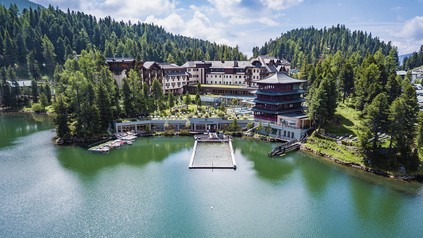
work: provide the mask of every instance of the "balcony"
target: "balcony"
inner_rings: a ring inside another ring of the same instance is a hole
[[[258,89],[256,93],[257,95],[261,95],[278,96],[291,95],[298,94],[302,94],[306,92],[307,91],[303,89],[291,90],[282,92],[274,91],[270,91]]]

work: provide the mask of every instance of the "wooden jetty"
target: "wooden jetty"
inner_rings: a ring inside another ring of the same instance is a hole
[[[268,157],[280,156],[288,152],[294,151],[299,149],[302,143],[305,142],[306,138],[307,137],[303,137],[300,141],[296,140],[292,140],[284,143],[282,145],[275,147],[269,154],[268,152]]]

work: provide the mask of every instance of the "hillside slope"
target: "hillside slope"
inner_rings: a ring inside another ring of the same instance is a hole
[[[43,7],[40,5],[27,0],[0,0],[0,4],[4,5],[8,9],[11,4],[15,4],[18,6],[19,10],[21,10],[25,8],[28,9],[31,7],[31,8],[35,9],[39,7]]]
[[[281,58],[285,58],[290,61],[294,67],[300,65],[305,60],[309,63],[314,63],[319,59],[328,54],[334,54],[338,51],[344,52],[346,56],[356,52],[363,57],[368,53],[373,54],[380,49],[384,55],[389,54],[391,49],[395,49],[395,55],[397,56],[396,48],[392,46],[390,42],[386,43],[368,33],[361,31],[352,31],[342,25],[339,25],[328,28],[318,29],[313,27],[296,29],[284,33],[279,37],[266,43],[262,46],[253,48],[253,56],[266,54]],[[395,60],[398,62],[398,58]]]

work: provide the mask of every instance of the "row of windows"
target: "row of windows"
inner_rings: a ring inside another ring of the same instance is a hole
[[[227,84],[231,85],[233,83],[231,82],[223,82],[223,83],[220,81],[207,81],[207,84],[225,84],[229,85]],[[243,82],[241,81],[236,81],[234,82],[235,86],[237,84],[243,84]]]
[[[183,83],[179,82],[177,83],[167,83],[165,84],[166,88],[172,87],[176,87],[176,86],[180,87],[187,84],[185,82]]]
[[[294,132],[284,131],[283,136],[286,137],[290,138],[294,138]]]
[[[293,86],[292,84],[287,84],[285,85],[261,85],[260,84],[259,89],[270,90],[277,90],[275,91],[284,90],[292,90]]]
[[[234,78],[244,78],[245,80],[246,76],[244,75],[234,75]],[[223,79],[224,78],[232,78],[232,75],[224,75]],[[214,78],[222,78],[222,75],[214,75]],[[207,77],[212,78],[213,78],[213,75],[207,75]]]

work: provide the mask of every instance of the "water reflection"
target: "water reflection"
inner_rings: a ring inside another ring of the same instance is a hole
[[[311,160],[304,154],[298,151],[295,161],[295,167],[297,167],[301,173],[301,177],[306,187],[310,194],[314,196],[322,196],[324,193],[330,179],[335,177],[332,173],[331,169],[321,165],[317,160]]]
[[[0,148],[5,147],[12,145],[17,138],[25,136],[40,131],[48,129],[53,128],[52,117],[45,115],[34,114],[24,113],[0,113]]]
[[[190,137],[174,137],[165,139],[158,137],[153,138],[138,138],[133,145],[126,145],[121,148],[113,150],[108,154],[100,154],[90,152],[86,149],[74,146],[61,147],[57,147],[57,157],[62,166],[67,169],[74,171],[82,175],[89,176],[93,176],[101,169],[113,167],[120,164],[125,164],[133,166],[141,167],[151,162],[161,162],[169,156],[179,151],[186,149],[191,149],[193,145],[193,139]]]
[[[356,219],[361,222],[363,226],[372,226],[383,227],[383,231],[389,236],[397,236],[393,232],[398,230],[399,223],[402,219],[400,212],[402,210],[403,202],[402,195],[399,191],[392,190],[387,187],[376,186],[370,183],[366,183],[356,178],[350,177],[350,194],[354,207],[353,211],[355,211]]]
[[[321,158],[314,155],[310,155],[307,153],[302,153],[306,156],[304,158],[307,160],[313,160],[318,164],[324,165],[326,168],[325,170],[327,174],[327,168],[333,171],[337,170],[340,171],[342,175],[348,175],[361,180],[368,183],[382,187],[386,187],[394,190],[395,191],[404,193],[410,195],[416,195],[421,193],[422,188],[422,184],[418,182],[410,182],[388,178],[377,175],[360,170],[337,164],[331,161],[326,160]]]
[[[292,159],[288,159],[284,157],[267,158],[267,154],[272,150],[272,148],[275,144],[252,140],[235,140],[234,147],[241,152],[244,157],[253,164],[253,168],[256,172],[259,177],[266,180],[270,181],[274,183],[279,183],[282,179],[287,177],[293,172],[294,168],[294,164],[292,163]]]

